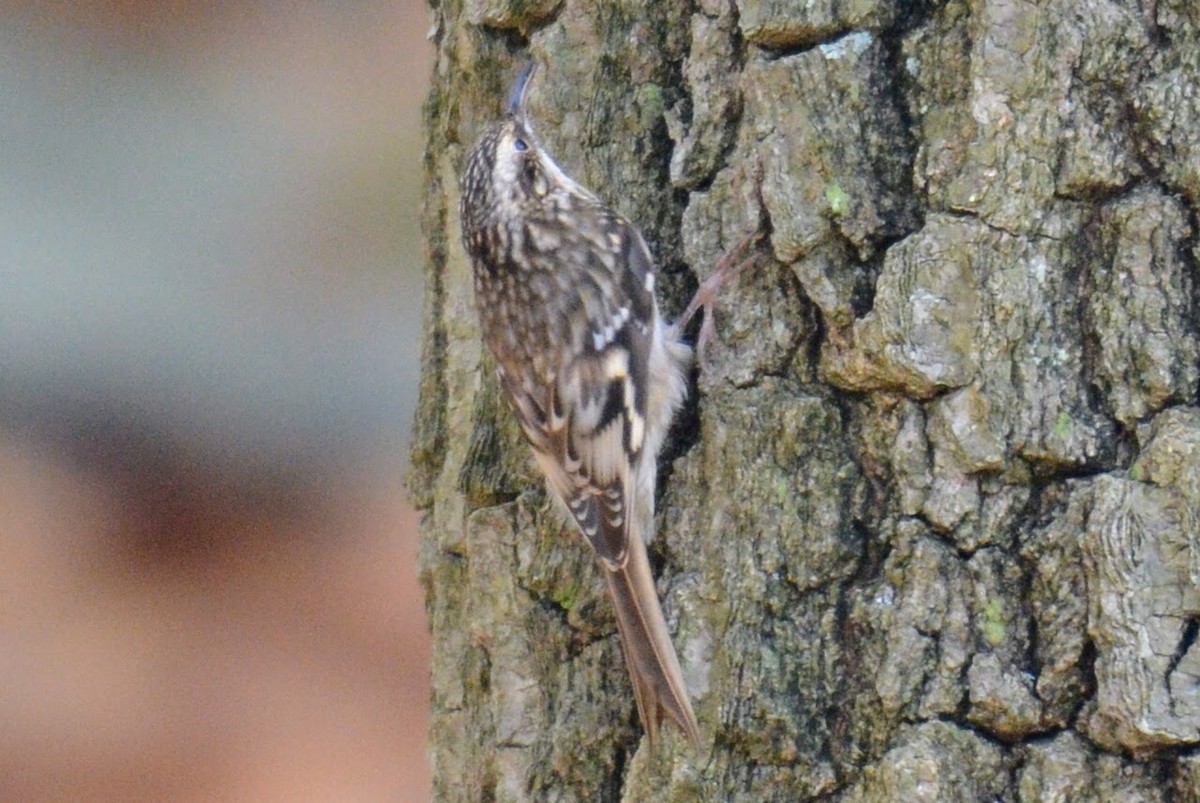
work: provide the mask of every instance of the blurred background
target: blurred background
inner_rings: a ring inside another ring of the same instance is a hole
[[[424,5],[406,0],[190,2],[186,0],[0,2],[0,801],[428,801],[426,754],[428,643],[416,573],[416,517],[404,502],[405,451],[416,395],[420,330],[420,110],[431,62]]]

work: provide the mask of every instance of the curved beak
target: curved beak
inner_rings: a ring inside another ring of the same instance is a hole
[[[524,124],[526,111],[525,105],[532,76],[536,71],[536,62],[530,58],[522,68],[510,93],[507,114]]]

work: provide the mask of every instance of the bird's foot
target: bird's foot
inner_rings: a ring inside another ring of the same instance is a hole
[[[721,258],[714,273],[703,281],[675,325],[679,330],[683,330],[697,312],[703,309],[704,315],[695,348],[698,361],[702,362],[707,343],[715,333],[714,308],[720,290],[757,262],[759,255],[744,256],[750,248],[760,237],[762,233],[761,227],[750,233]]]

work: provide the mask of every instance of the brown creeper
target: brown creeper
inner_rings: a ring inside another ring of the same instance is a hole
[[[471,262],[483,338],[497,361],[499,378],[552,492],[596,551],[608,583],[641,719],[652,741],[665,715],[697,743],[699,731],[656,593],[643,539],[652,532],[657,456],[671,422],[686,394],[685,373],[692,351],[680,338],[679,329],[662,321],[656,301],[654,264],[637,228],[564,173],[537,140],[526,117],[525,100],[533,65],[517,79],[505,118],[487,131],[471,152],[461,182],[461,217],[464,243]]]

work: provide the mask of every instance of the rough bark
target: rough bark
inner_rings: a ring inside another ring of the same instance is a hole
[[[1192,0],[1016,0],[590,3],[578,0],[440,2],[433,10],[437,65],[427,113],[428,338],[410,490],[427,515],[422,569],[435,641],[432,751],[439,801],[1200,800],[1200,314],[1196,217],[1200,204],[1200,12]],[[674,312],[722,253],[761,222],[770,230],[768,257],[722,299],[718,332],[664,460],[655,561],[667,614],[706,740],[699,752],[672,734],[652,747],[642,738],[602,583],[587,548],[550,509],[479,343],[457,220],[457,174],[479,128],[498,114],[517,59],[528,49],[543,64],[530,103],[539,134],[569,172],[619,207],[642,228],[662,268],[664,306]]]

